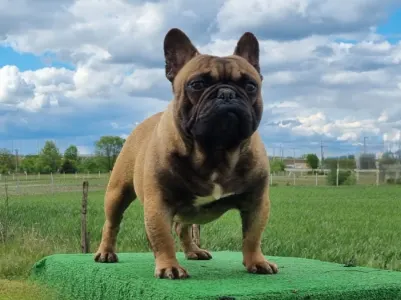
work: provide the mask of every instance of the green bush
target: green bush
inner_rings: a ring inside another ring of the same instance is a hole
[[[341,185],[352,185],[356,184],[356,178],[352,171],[348,170],[341,170],[339,171],[338,180],[338,184]],[[327,177],[327,181],[329,185],[334,185],[334,187],[337,183],[337,170],[335,169],[331,169],[328,174]]]
[[[317,175],[315,174],[320,175],[325,175],[324,171],[320,170],[321,169],[317,169],[312,171],[307,171],[307,175]]]
[[[347,171],[351,173],[350,174],[344,182],[344,185],[355,185],[357,181],[356,178],[356,177],[354,173],[350,171]]]
[[[387,184],[397,184],[397,185],[401,184],[401,178],[396,178],[398,179],[393,178],[389,178],[386,180]]]
[[[308,166],[313,169],[317,169],[319,165],[319,159],[316,154],[310,153],[311,154],[307,154],[306,159]]]
[[[395,184],[395,179],[393,178],[389,178],[386,180],[387,184]]]

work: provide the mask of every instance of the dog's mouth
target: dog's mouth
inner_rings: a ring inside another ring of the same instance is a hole
[[[199,102],[191,119],[189,130],[194,138],[200,143],[214,148],[217,147],[229,148],[234,147],[250,136],[254,130],[254,124],[252,108],[248,99],[244,99],[240,94],[230,87],[219,87],[208,93]]]

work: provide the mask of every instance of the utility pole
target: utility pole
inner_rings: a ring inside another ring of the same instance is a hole
[[[339,168],[340,170],[339,163],[339,157],[337,157],[337,167],[336,174],[337,172],[336,179],[336,186],[339,186]]]
[[[281,161],[283,161],[283,155],[284,151],[282,147],[282,144],[280,144],[280,151]]]
[[[295,152],[296,148],[291,148],[293,151],[293,166],[295,169]]]
[[[364,154],[366,154],[366,139],[369,137],[365,136],[364,136]]]
[[[398,144],[397,151],[395,151],[395,153],[394,158],[399,159],[397,160],[401,161],[401,130],[399,131]]]
[[[18,149],[15,149],[15,160],[16,158],[15,172],[18,173]]]
[[[398,160],[401,161],[401,131],[399,132],[398,145]]]
[[[387,152],[386,151],[386,148],[385,141],[383,138],[383,153]]]
[[[321,147],[320,145],[321,149],[321,172],[323,169],[324,153],[324,147],[327,147],[323,145],[323,141],[321,139]]]

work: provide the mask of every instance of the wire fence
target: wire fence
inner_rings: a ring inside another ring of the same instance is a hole
[[[78,192],[82,191],[82,181],[89,181],[91,185],[91,191],[98,191],[105,190],[111,173],[90,173],[62,174],[56,173],[58,174],[22,174],[0,175],[3,187],[7,184],[8,195],[27,195],[48,194],[52,194],[66,192]],[[5,187],[0,194],[5,195]]]
[[[367,169],[363,170],[359,169],[344,169],[338,168],[333,170],[323,169],[325,170],[299,169],[287,169],[281,172],[272,173],[270,177],[270,185],[277,185],[308,186],[329,186],[352,185],[374,185],[401,184],[401,167],[399,168],[390,170],[372,169]]]
[[[390,171],[377,169],[366,170],[354,169],[319,170],[305,169],[286,169],[281,172],[270,173],[270,184],[273,186],[329,186],[352,185],[374,185],[401,184],[401,167]],[[78,192],[82,190],[82,183],[85,179],[90,182],[92,191],[98,191],[105,190],[111,173],[90,173],[58,174],[22,174],[0,175],[0,179],[3,186],[1,193],[4,197],[5,191],[4,187],[7,183],[9,195],[49,194],[64,192]]]

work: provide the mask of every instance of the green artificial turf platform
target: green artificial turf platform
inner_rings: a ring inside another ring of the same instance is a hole
[[[36,263],[32,269],[31,278],[59,290],[63,294],[70,295],[75,300],[103,300],[154,299],[158,300],[167,299],[183,300],[194,299],[236,300],[243,299],[335,299],[370,300],[401,299],[401,272],[359,267],[345,267],[344,265],[299,258],[266,256],[270,260],[278,264],[279,268],[279,273],[275,275],[259,275],[247,273],[242,264],[242,254],[238,252],[212,252],[213,259],[209,261],[191,261],[184,259],[183,253],[176,253],[181,265],[192,275],[189,279],[179,280],[157,279],[153,277],[154,267],[154,258],[152,253],[119,253],[119,263],[113,264],[94,263],[93,254],[57,254],[46,257]]]

